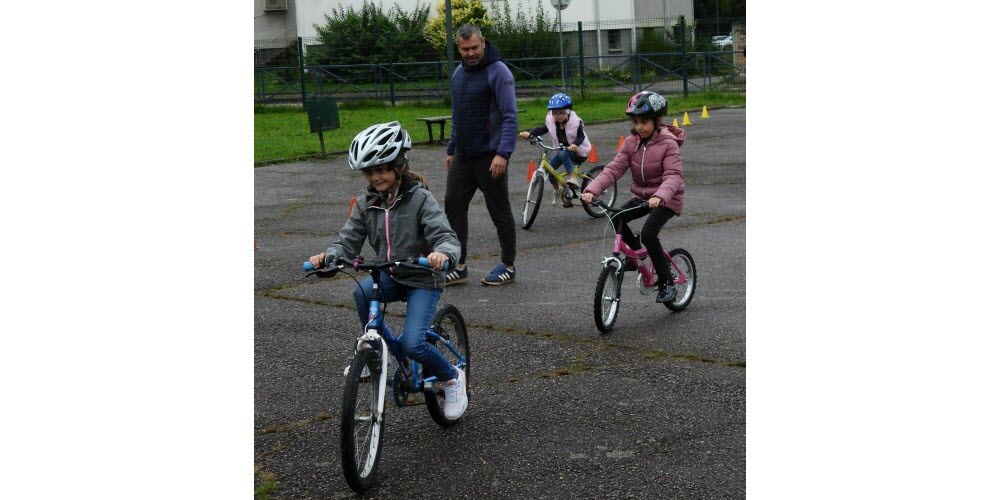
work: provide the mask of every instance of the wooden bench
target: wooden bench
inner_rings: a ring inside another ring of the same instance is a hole
[[[450,115],[447,116],[438,116],[417,118],[417,120],[422,121],[426,123],[429,136],[428,144],[433,144],[434,142],[432,126],[434,124],[440,124],[440,139],[439,144],[443,144],[445,140],[444,137],[444,127],[447,121],[451,119]]]
[[[444,127],[447,121],[451,119],[451,115],[444,115],[446,116],[422,117],[416,119],[419,121],[424,121],[427,127],[429,137],[428,144],[433,144],[434,142],[432,126],[434,124],[440,124],[440,139],[439,144],[445,144]],[[524,109],[517,109],[518,114],[524,113]]]

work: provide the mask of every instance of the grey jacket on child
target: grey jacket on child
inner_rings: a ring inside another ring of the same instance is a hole
[[[376,252],[376,256],[367,260],[381,262],[397,259],[426,256],[435,251],[445,254],[449,260],[449,266],[454,266],[460,258],[460,245],[456,234],[451,228],[443,210],[431,193],[419,183],[404,176],[397,198],[390,207],[386,208],[382,199],[374,189],[369,187],[362,202],[352,209],[350,218],[339,232],[326,252],[326,264],[330,265],[338,257],[354,258],[361,253],[365,238]],[[403,265],[394,269],[391,275],[394,280],[403,285],[419,288],[445,288],[445,275],[444,271],[433,272],[415,265]]]

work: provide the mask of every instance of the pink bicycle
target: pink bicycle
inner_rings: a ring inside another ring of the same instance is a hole
[[[636,285],[642,295],[655,294],[657,282],[652,262],[647,263],[648,251],[644,248],[633,250],[623,240],[621,234],[616,232],[612,255],[602,258],[602,270],[598,280],[594,298],[594,317],[597,328],[603,333],[610,332],[617,318],[624,280],[626,271],[638,271]],[[667,256],[676,289],[674,301],[663,304],[672,311],[680,311],[687,307],[693,298],[696,287],[696,272],[694,260],[689,252],[680,247],[663,253]],[[605,214],[613,228],[612,216],[623,211],[609,206],[600,200],[596,199],[592,202],[605,209]],[[643,208],[644,204],[628,210]]]

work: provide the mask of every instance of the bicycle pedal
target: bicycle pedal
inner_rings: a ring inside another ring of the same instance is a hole
[[[429,382],[424,384],[424,389],[423,387],[424,392],[431,392],[438,396],[444,396],[444,391],[442,388],[435,385],[431,382]]]

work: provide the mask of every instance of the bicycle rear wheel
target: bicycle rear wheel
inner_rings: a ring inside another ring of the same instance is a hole
[[[384,419],[380,421],[377,414],[379,404],[380,362],[378,353],[370,349],[361,349],[354,357],[345,380],[340,427],[341,458],[345,478],[352,489],[360,493],[373,486],[378,463],[381,455]],[[362,378],[362,372],[367,365],[368,375]]]
[[[678,269],[685,274],[686,280],[684,284],[675,284],[676,292],[675,298],[672,302],[663,304],[669,309],[673,311],[681,311],[689,305],[693,298],[696,289],[697,279],[695,264],[693,258],[690,253],[683,249],[678,248],[670,251],[669,253],[674,263],[678,267],[670,266],[670,270],[673,275],[675,283],[678,278]]]
[[[594,317],[597,328],[603,333],[610,332],[616,320],[619,309],[621,286],[625,272],[619,273],[617,267],[609,263],[604,266],[598,280],[594,298]]]
[[[525,203],[522,214],[522,229],[529,229],[533,223],[538,213],[542,200],[544,188],[544,174],[540,171],[536,170],[529,184]]]
[[[471,357],[466,324],[461,313],[454,305],[446,304],[439,309],[432,320],[431,328],[444,339],[450,341],[453,347],[465,360],[465,367],[458,368],[459,360],[440,340],[433,345],[441,352],[451,365],[465,372],[467,397],[471,400],[471,381],[470,377]],[[435,382],[435,388],[442,391],[424,392],[427,409],[434,421],[444,428],[454,425],[459,419],[448,419],[444,413],[443,381]]]
[[[604,191],[599,197],[609,206],[614,207],[617,197],[617,182],[615,182]],[[606,166],[600,165],[591,169],[588,174],[584,179],[580,191],[581,195],[592,180],[596,178],[603,170]],[[584,209],[589,216],[596,218],[604,216],[605,210],[599,206],[593,205],[582,204]]]

